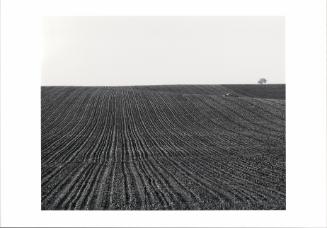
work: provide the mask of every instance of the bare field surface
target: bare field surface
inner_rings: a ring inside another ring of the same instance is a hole
[[[42,175],[41,179],[42,201],[42,210],[282,210],[286,208],[285,156],[285,85],[178,85],[174,86],[95,87],[41,87],[42,153]]]

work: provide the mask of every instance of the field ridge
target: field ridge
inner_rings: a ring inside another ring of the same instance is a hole
[[[41,182],[43,210],[262,210],[286,210],[285,151],[285,85],[181,85],[113,87],[45,86],[41,87],[41,159],[42,171]]]

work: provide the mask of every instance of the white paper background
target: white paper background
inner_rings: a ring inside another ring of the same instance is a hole
[[[322,227],[326,225],[326,80],[325,8],[325,0],[224,0],[218,1],[196,0],[120,0],[112,1],[58,0],[54,1],[40,0],[3,0],[1,7],[1,160],[1,226],[156,226],[271,226],[317,226]],[[41,211],[41,177],[40,124],[41,40],[40,24],[42,15],[50,16],[127,15],[217,15],[285,16],[286,26],[286,45],[287,123],[287,211],[115,211]]]

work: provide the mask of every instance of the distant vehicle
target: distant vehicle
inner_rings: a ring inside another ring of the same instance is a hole
[[[226,97],[238,97],[238,95],[231,93],[227,93],[222,96]]]

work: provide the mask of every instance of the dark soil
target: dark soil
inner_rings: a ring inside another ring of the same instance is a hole
[[[42,121],[42,210],[284,210],[286,206],[285,157],[285,85],[178,85],[174,86],[95,87],[41,87]],[[227,92],[237,96],[224,96]]]

